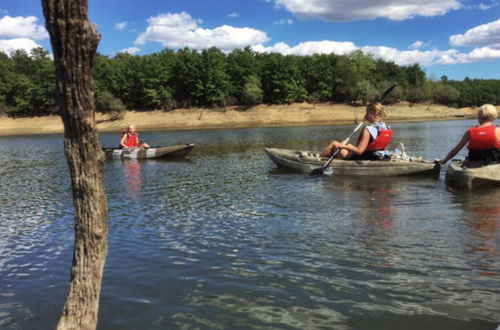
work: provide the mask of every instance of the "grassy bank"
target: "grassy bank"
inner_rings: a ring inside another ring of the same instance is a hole
[[[349,123],[359,122],[364,116],[364,107],[358,107],[341,104],[319,104],[297,103],[288,105],[257,106],[244,111],[233,108],[226,108],[226,110],[202,109],[181,109],[167,112],[159,111],[149,111],[145,112],[127,111],[122,119],[114,121],[108,120],[108,116],[100,114],[96,116],[98,131],[105,132],[123,131],[127,124],[134,124],[139,131],[158,130],[179,130],[213,128],[248,127],[314,125]],[[476,111],[472,108],[451,108],[439,105],[427,104],[415,104],[411,106],[407,103],[402,103],[385,107],[388,112],[387,121],[415,121],[438,120],[465,118],[475,118]],[[11,119],[4,117],[0,118],[0,135],[63,133],[63,125],[59,116],[48,116],[44,117]]]

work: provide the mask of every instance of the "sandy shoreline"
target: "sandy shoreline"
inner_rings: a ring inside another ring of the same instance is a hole
[[[240,111],[234,108],[227,108],[226,111],[210,109],[181,109],[167,112],[161,111],[149,111],[145,112],[127,111],[123,119],[115,121],[109,121],[107,115],[96,114],[97,126],[100,132],[116,132],[123,131],[127,124],[134,124],[139,131],[163,130],[183,130],[223,128],[279,126],[318,125],[341,124],[358,122],[364,115],[364,107],[356,107],[340,104],[318,104],[298,103],[290,105],[261,105],[244,111]],[[389,111],[387,122],[402,121],[418,121],[475,118],[476,112],[474,108],[451,108],[439,105],[423,104],[415,104],[411,107],[406,103],[384,107]],[[63,125],[60,116],[45,116],[46,117],[10,119],[12,118],[0,117],[0,135],[50,134],[63,133]]]

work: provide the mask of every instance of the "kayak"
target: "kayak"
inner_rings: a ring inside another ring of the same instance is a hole
[[[401,160],[392,159],[376,161],[372,160],[340,160],[334,159],[330,166],[335,175],[384,176],[396,176],[407,175],[430,174],[438,174],[440,169],[440,165],[436,163],[419,159],[410,159],[406,160]],[[266,148],[265,151],[274,163],[279,167],[301,172],[308,173],[323,166],[329,158],[319,157],[319,152],[272,148]]]
[[[497,162],[488,164],[484,164],[484,162],[471,162],[459,160],[455,160],[450,163],[447,170],[445,179],[448,184],[454,186],[471,189],[474,187],[495,184],[500,184],[500,163]]]
[[[195,145],[193,144],[185,144],[176,146],[162,147],[138,148],[103,148],[107,159],[161,159],[180,158],[184,157],[192,150]]]

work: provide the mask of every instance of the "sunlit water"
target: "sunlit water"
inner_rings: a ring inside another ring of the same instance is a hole
[[[197,145],[185,161],[108,161],[105,174],[109,205],[109,252],[104,273],[99,320],[99,329],[250,329],[494,329],[500,320],[500,189],[477,192],[452,191],[441,179],[426,178],[316,177],[277,170],[262,150],[266,146],[301,149],[318,149],[334,137],[340,139],[348,135],[354,126],[241,129],[176,132],[145,132],[141,135],[152,145],[171,145],[191,142]],[[69,176],[60,135],[0,137],[0,327],[15,329],[50,329],[55,327],[66,296],[73,245],[73,211]],[[393,124],[397,131],[395,139],[404,143],[408,153],[421,155],[427,159],[442,158],[474,121]],[[102,145],[117,145],[119,134],[103,134]]]

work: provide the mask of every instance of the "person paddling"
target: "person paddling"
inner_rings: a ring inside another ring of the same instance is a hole
[[[493,124],[498,115],[496,108],[490,104],[484,104],[479,109],[477,113],[477,118],[479,125],[471,128],[465,132],[458,144],[447,154],[445,158],[441,160],[437,159],[436,161],[442,164],[446,163],[452,158],[468,143],[469,154],[468,155],[467,160],[472,161],[486,161],[491,162],[500,160],[500,129]]]
[[[123,148],[137,148],[142,147],[147,148],[151,147],[145,142],[139,140],[139,136],[137,132],[135,131],[135,127],[132,125],[128,125],[127,130],[122,135],[120,143],[120,147]]]
[[[359,160],[376,160],[380,158],[376,156],[376,151],[384,150],[391,142],[393,134],[393,130],[385,124],[382,120],[386,115],[385,111],[381,103],[377,102],[367,105],[364,120],[368,121],[370,124],[365,126],[358,138],[358,141],[356,145],[350,144],[343,144],[342,142],[336,141],[331,142],[320,155],[322,157],[331,157],[337,149],[340,149],[334,157],[338,159]]]

